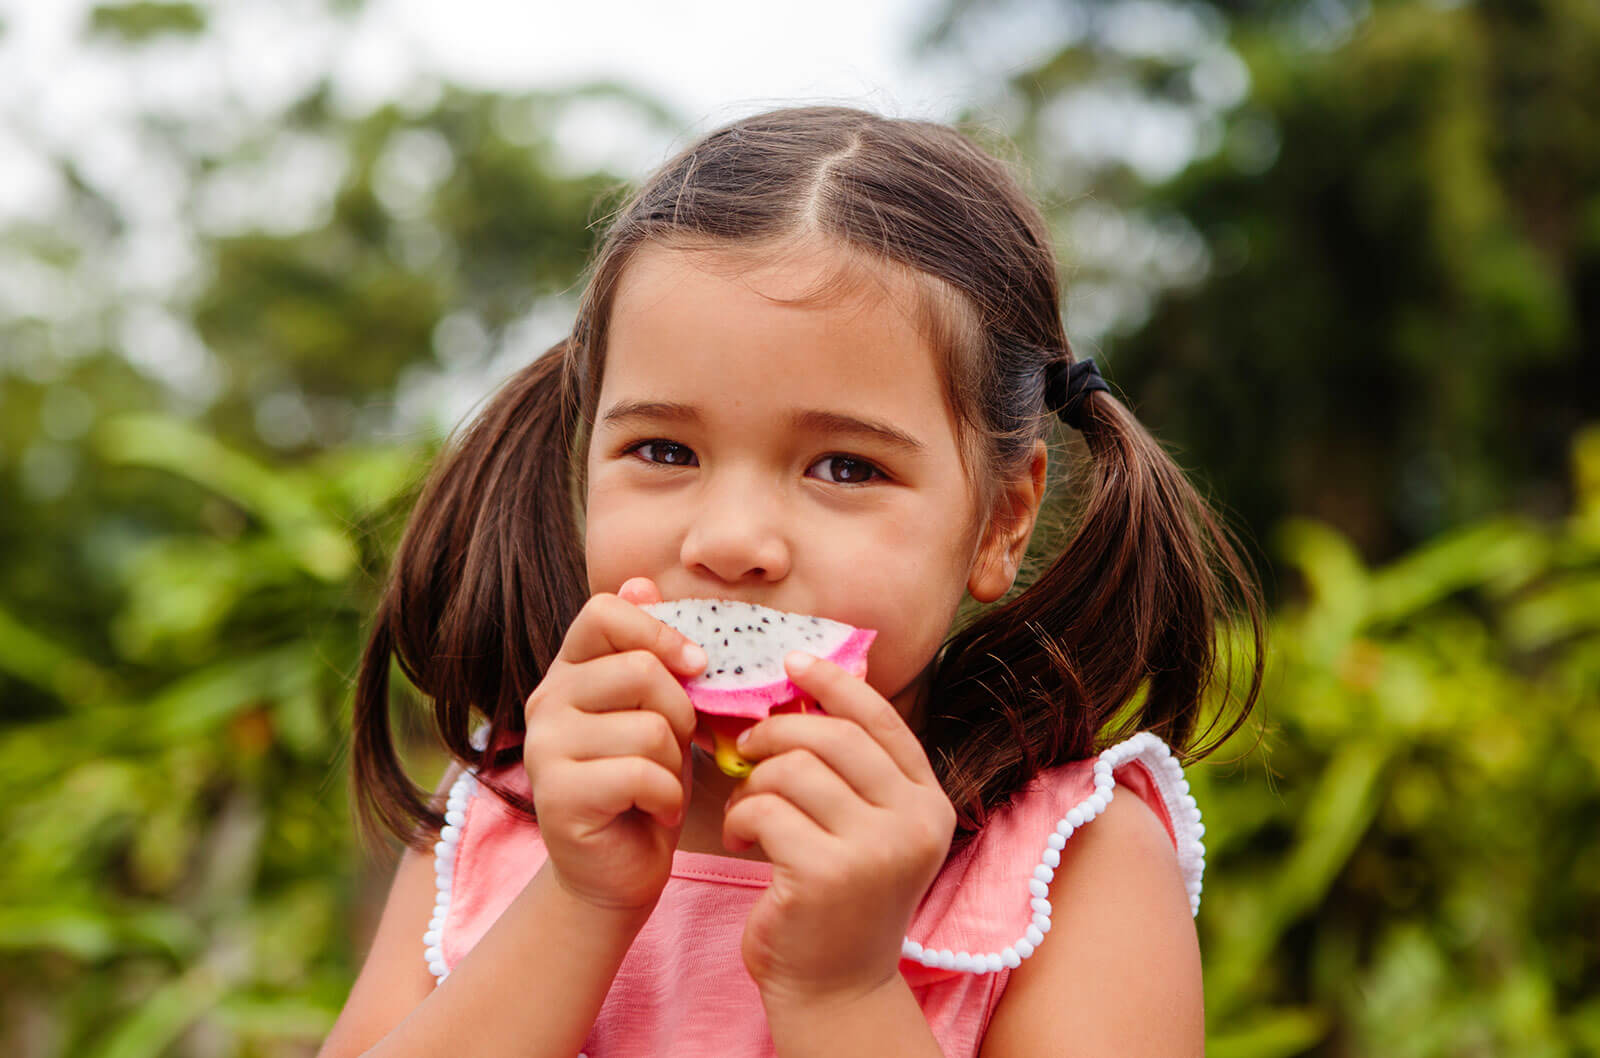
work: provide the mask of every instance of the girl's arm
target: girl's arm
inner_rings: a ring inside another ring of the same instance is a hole
[[[764,995],[764,1004],[775,1046],[782,1058],[877,1058],[886,1054],[901,1058],[943,1058],[943,1053],[905,979],[897,975],[871,992],[857,997],[822,1001],[788,1000]]]
[[[561,651],[525,704],[524,761],[549,859],[484,936],[436,988],[420,964],[422,938],[434,905],[433,854],[406,853],[366,964],[321,1058],[472,1054],[475,1058],[563,1056],[578,1054],[624,957],[665,887],[687,800],[686,749],[695,724],[692,708],[674,670],[691,677],[705,666],[704,652],[633,604],[661,598],[651,583],[639,579],[623,586],[624,595],[593,596],[569,628]]]
[[[1052,931],[1032,956],[1014,970],[985,1035],[980,1057],[1115,1055],[1131,1058],[1204,1055],[1204,1026],[1200,955],[1191,912],[1171,841],[1157,816],[1137,797],[1124,793],[1068,843],[1051,889],[1065,895],[1054,901]]]
[[[539,872],[485,936],[438,987],[423,962],[421,937],[434,904],[433,855],[407,851],[399,869],[372,948],[345,1008],[319,1054],[319,1058],[379,1058],[466,1053],[482,1058],[558,1055],[568,1058],[579,1052],[620,963],[645,919],[635,912],[606,914],[569,897],[547,869]]]

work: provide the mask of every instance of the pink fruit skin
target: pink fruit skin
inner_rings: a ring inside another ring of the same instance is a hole
[[[773,707],[792,701],[804,694],[792,681],[785,679],[758,686],[742,688],[706,688],[697,677],[686,682],[684,686],[695,709],[705,714],[761,720],[767,717]],[[856,629],[836,650],[825,658],[856,676],[864,676],[867,670],[867,652],[876,635],[876,630]]]

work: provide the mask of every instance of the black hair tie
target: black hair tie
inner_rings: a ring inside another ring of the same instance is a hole
[[[1045,367],[1045,386],[1044,397],[1046,409],[1056,414],[1068,426],[1081,431],[1083,427],[1083,416],[1086,395],[1097,390],[1111,393],[1110,387],[1101,376],[1092,358],[1086,358],[1073,362],[1053,360]]]

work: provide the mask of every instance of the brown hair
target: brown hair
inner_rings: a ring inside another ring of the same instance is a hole
[[[1055,428],[1043,405],[1045,366],[1072,356],[1060,314],[1057,270],[1044,219],[1006,166],[948,127],[832,106],[771,111],[723,126],[671,159],[615,213],[591,269],[572,334],[510,379],[435,465],[401,541],[362,662],[355,696],[353,774],[366,823],[381,823],[420,849],[443,820],[402,768],[390,728],[389,655],[429,700],[446,748],[521,812],[533,808],[487,776],[520,759],[523,708],[588,594],[579,534],[583,453],[603,368],[610,305],[625,267],[641,246],[748,248],[820,238],[860,259],[910,276],[919,293],[920,320],[944,359],[946,392],[960,424],[968,476],[980,493],[1025,472],[1035,446]],[[1135,730],[1152,729],[1189,760],[1211,750],[1244,722],[1261,689],[1264,636],[1259,590],[1241,548],[1156,440],[1108,392],[1088,396],[1083,433],[1093,464],[1075,534],[1026,591],[978,616],[948,639],[934,667],[921,738],[958,816],[958,839],[968,836],[1040,770],[1088,755]],[[1231,710],[1231,670],[1220,707],[1203,723],[1202,697],[1214,678],[1225,621],[1241,608],[1253,642],[1249,686]],[[485,751],[469,743],[476,712],[490,725]]]

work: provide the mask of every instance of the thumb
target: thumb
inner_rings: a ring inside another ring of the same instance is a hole
[[[629,579],[622,584],[617,593],[620,598],[636,605],[647,605],[663,601],[658,589],[652,580],[646,577],[635,577]]]

